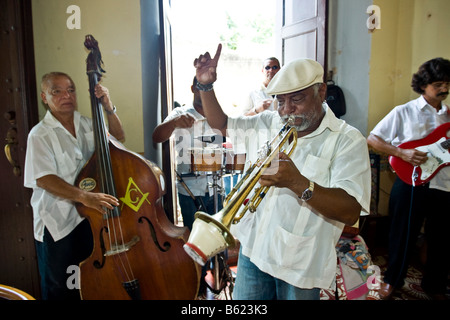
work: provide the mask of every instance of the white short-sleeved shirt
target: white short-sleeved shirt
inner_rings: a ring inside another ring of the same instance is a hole
[[[441,109],[438,112],[434,107],[430,106],[422,95],[419,98],[412,100],[405,104],[397,106],[380,121],[370,133],[379,137],[388,143],[397,146],[405,142],[413,141],[425,138],[430,134],[439,126],[450,121],[450,112],[449,107],[443,104]],[[450,191],[450,167],[443,167],[430,181],[430,188],[434,188],[446,191]]]
[[[33,192],[31,200],[34,218],[34,235],[36,240],[43,241],[44,227],[46,227],[56,242],[66,236],[83,220],[72,201],[60,198],[37,186],[36,180],[47,175],[56,175],[72,185],[84,165],[91,156],[95,147],[91,119],[81,116],[78,112],[74,112],[74,121],[77,138],[73,137],[48,110],[44,119],[31,130],[28,137],[25,165],[24,182],[25,187],[32,188]]]
[[[243,252],[260,269],[295,286],[303,288],[329,288],[335,278],[336,264],[335,248],[345,224],[327,218],[313,210],[288,188],[271,188],[255,213],[247,213],[239,223],[232,226],[232,232],[240,240]],[[312,133],[298,139],[297,145],[291,157],[299,170],[307,178],[324,187],[341,188],[357,200],[365,212],[369,212],[370,192],[370,165],[366,140],[360,132],[335,116],[325,103],[326,114],[319,128]],[[257,149],[281,128],[278,112],[265,112],[255,116],[228,119],[228,134],[233,144],[240,148],[244,147],[247,153],[247,159],[255,161]]]
[[[191,128],[177,128],[173,131],[172,136],[175,141],[175,159],[177,166],[177,172],[183,176],[183,180],[186,184],[194,196],[204,196],[207,191],[212,196],[213,194],[212,186],[213,180],[212,175],[202,174],[194,176],[188,176],[192,175],[191,156],[191,151],[194,147],[197,151],[206,147],[222,146],[222,141],[214,141],[214,144],[203,142],[198,138],[202,136],[217,135],[223,136],[219,131],[214,131],[209,125],[204,117],[191,105],[189,106],[183,106],[175,108],[166,118],[164,122],[169,121],[181,115],[190,114],[196,120],[194,124]],[[177,179],[177,189],[180,194],[188,196],[190,195]],[[221,185],[221,180],[218,184]]]

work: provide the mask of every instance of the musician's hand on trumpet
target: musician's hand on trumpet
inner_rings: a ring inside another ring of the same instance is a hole
[[[294,193],[296,189],[301,189],[300,186],[304,188],[308,184],[308,180],[303,176],[290,158],[283,152],[278,153],[278,159],[276,158],[271,162],[271,166],[267,168],[263,175],[261,175],[259,183],[263,186],[273,186],[281,188],[285,187],[290,189],[294,191]]]

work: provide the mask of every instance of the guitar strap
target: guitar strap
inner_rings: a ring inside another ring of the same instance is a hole
[[[410,235],[411,223],[412,209],[413,205],[414,193],[415,185],[414,187],[415,181],[413,177],[413,184],[411,187],[411,191],[410,204],[408,216],[407,225],[407,230],[405,246],[403,259],[402,260],[402,266],[400,270],[404,270],[402,269],[406,266],[405,265],[408,251]],[[414,170],[416,168],[415,166]],[[414,172],[413,175],[414,177]]]

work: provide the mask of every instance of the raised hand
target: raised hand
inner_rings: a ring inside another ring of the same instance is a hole
[[[219,58],[221,53],[222,46],[223,45],[219,44],[216,53],[213,59],[207,51],[204,55],[200,55],[200,56],[194,60],[194,66],[196,69],[196,77],[198,82],[205,85],[210,84],[216,81],[217,77],[217,73],[216,72]]]

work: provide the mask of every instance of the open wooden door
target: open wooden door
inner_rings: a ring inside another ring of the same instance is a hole
[[[327,0],[282,0],[277,2],[276,34],[278,54],[283,65],[291,60],[299,58],[307,58],[316,60],[326,69],[326,34]]]
[[[22,290],[36,298],[40,297],[39,279],[33,233],[33,216],[30,200],[32,190],[23,187],[23,173],[28,132],[38,121],[38,114],[35,71],[31,5],[31,0],[0,0],[0,78],[1,82],[0,91],[0,133],[2,144],[2,152],[0,156],[0,193],[1,197],[0,222],[0,284],[10,286]]]
[[[159,0],[160,40],[160,59],[161,81],[161,123],[165,119],[172,110],[173,106],[173,82],[172,59],[172,37],[170,17],[170,0]],[[175,224],[177,224],[177,200],[175,167],[173,159],[175,159],[174,148],[172,138],[162,144],[162,169],[168,183],[167,191],[164,197],[164,206],[169,219]]]

